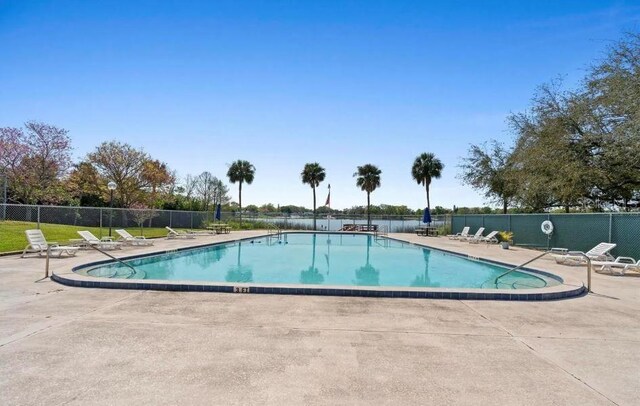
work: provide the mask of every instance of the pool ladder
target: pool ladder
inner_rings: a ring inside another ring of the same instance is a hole
[[[380,225],[376,230],[374,233],[375,239],[384,238],[382,237],[388,236],[389,229],[387,225]]]
[[[269,245],[273,244],[273,240],[277,241],[281,241],[282,239],[283,232],[280,228],[276,227],[276,228],[267,230],[267,244]]]

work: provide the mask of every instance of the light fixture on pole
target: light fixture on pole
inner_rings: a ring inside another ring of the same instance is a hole
[[[113,195],[114,191],[117,187],[116,183],[112,181],[110,181],[107,185],[107,187],[110,192],[110,208],[109,229],[109,236],[111,237],[112,233],[112,229],[113,209]]]

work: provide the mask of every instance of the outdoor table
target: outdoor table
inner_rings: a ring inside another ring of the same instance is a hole
[[[375,231],[373,232],[378,231],[378,225],[376,224],[372,224],[371,226],[365,225],[358,225],[358,231],[362,232]]]
[[[231,227],[226,224],[222,223],[217,223],[219,224],[213,224],[207,227],[207,229],[215,231],[217,233],[230,233],[231,229]]]
[[[416,234],[420,236],[438,236],[438,229],[437,227],[427,226],[423,226],[415,229]]]
[[[89,244],[86,240],[82,239],[69,239],[69,245],[74,247],[78,247],[82,249],[84,249],[89,248]]]

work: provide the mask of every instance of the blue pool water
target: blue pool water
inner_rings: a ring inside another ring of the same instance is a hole
[[[505,272],[507,268],[393,240],[360,234],[331,234],[285,233],[280,238],[268,237],[211,246],[135,259],[126,261],[137,271],[134,277],[158,280],[179,280],[281,284],[417,287],[470,288],[495,288],[506,289],[539,288],[560,283],[553,279],[524,272],[513,272],[502,278],[496,286],[495,278]],[[123,277],[131,275],[132,271],[118,262],[95,267],[84,271],[87,275],[109,277]]]

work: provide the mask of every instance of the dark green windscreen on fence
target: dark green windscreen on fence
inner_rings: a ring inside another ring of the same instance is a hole
[[[488,215],[458,215],[452,217],[452,233],[459,233],[463,227],[470,226],[470,233],[475,233],[479,227],[485,227],[484,236],[493,230],[502,231],[511,231],[514,235],[513,239],[515,245],[543,249],[554,247],[566,248],[570,250],[588,251],[600,242],[611,242],[618,245],[611,253],[615,256],[630,256],[636,259],[640,258],[640,213],[599,213],[595,214],[552,214]],[[541,223],[546,220],[550,220],[554,226],[554,231],[550,238],[541,231]]]

